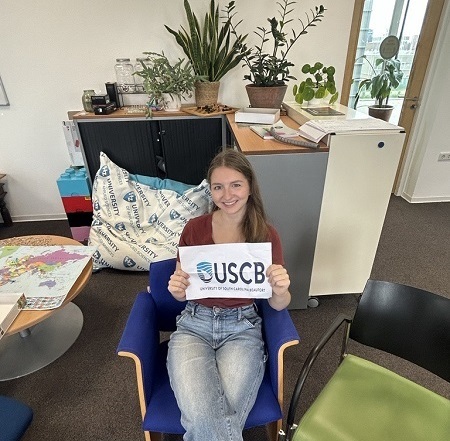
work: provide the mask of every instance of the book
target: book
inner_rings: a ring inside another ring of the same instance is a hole
[[[15,319],[19,313],[24,307],[26,303],[26,299],[24,293],[2,293],[0,296],[0,339],[1,339]]]
[[[275,128],[276,134],[285,138],[290,138],[294,137],[299,136],[298,130],[289,127],[285,125],[282,121],[278,121],[278,122],[272,125],[251,125],[250,128],[252,131],[264,139],[273,139],[273,137],[270,133],[271,128]]]
[[[381,131],[390,132],[400,132],[404,130],[403,128],[375,118],[349,119],[342,119],[317,119],[311,120],[300,126],[298,130],[299,135],[314,142],[318,142],[326,136],[330,134],[348,134],[356,132],[360,134],[365,133],[369,134],[378,133]]]
[[[337,110],[330,107],[302,107],[302,109],[311,114],[315,116],[331,116],[344,115],[344,113],[337,111]]]
[[[316,126],[310,121],[306,123],[299,127],[298,131],[299,135],[306,139],[310,140],[317,143],[323,139],[328,134],[324,130],[319,127]]]
[[[238,123],[264,124],[275,124],[280,118],[280,109],[260,108],[240,108],[235,114],[235,122]]]

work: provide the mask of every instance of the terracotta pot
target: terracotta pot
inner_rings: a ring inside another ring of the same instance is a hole
[[[246,89],[249,99],[251,107],[258,108],[269,108],[278,109],[280,108],[286,92],[287,90],[287,85],[280,86],[262,87],[256,86],[252,84],[250,85],[246,85]]]
[[[380,106],[374,105],[368,107],[368,114],[371,116],[388,122],[391,116],[393,110],[393,106],[389,105],[384,105]]]
[[[220,84],[219,80],[216,82],[197,82],[195,85],[195,99],[197,107],[213,106],[217,105],[218,101],[218,96]]]

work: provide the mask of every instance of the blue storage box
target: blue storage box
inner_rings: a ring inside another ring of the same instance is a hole
[[[91,187],[87,175],[85,167],[77,169],[70,168],[60,175],[61,176],[57,179],[57,183],[61,197],[80,196],[91,196]]]

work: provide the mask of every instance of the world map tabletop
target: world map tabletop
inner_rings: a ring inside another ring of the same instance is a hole
[[[56,308],[61,305],[73,285],[85,267],[95,251],[95,247],[70,245],[60,246],[0,246],[0,296],[3,293],[20,292],[24,293],[27,301],[25,309],[43,310]]]

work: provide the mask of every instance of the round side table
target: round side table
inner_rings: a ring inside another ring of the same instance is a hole
[[[82,290],[89,281],[93,268],[92,260],[90,260],[71,288],[62,305],[56,309],[44,310],[22,310],[0,341],[0,381],[18,378],[43,368],[61,356],[69,349],[79,336],[83,325],[83,315],[78,306],[71,302]],[[11,245],[31,245],[38,246],[61,245],[83,245],[75,240],[66,237],[46,235],[16,237],[0,240],[0,246]]]

